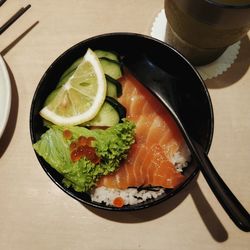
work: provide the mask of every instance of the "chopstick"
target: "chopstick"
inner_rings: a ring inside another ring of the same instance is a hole
[[[0,0],[0,6],[2,6],[6,1],[7,0]]]
[[[6,30],[21,16],[32,6],[30,4],[25,7],[23,7],[16,12],[11,18],[0,27],[0,35]]]

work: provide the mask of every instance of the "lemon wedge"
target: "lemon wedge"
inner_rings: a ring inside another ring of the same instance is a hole
[[[45,119],[57,125],[78,125],[88,121],[94,118],[102,106],[105,100],[107,88],[107,84],[103,70],[99,60],[95,53],[90,49],[88,49],[81,62],[73,74],[63,86],[58,89],[56,89],[54,94],[50,95],[49,102],[45,101],[45,107],[40,111],[40,115]]]

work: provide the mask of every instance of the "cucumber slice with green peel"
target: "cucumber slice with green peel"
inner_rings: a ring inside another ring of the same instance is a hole
[[[119,81],[115,80],[122,76],[121,66],[120,66],[119,62],[114,60],[118,60],[118,56],[115,54],[107,51],[97,50],[98,56],[106,56],[110,58],[101,58],[100,61],[103,67],[107,82],[107,95],[116,99],[121,96],[122,92],[122,87]],[[47,105],[50,101],[55,95],[60,87],[64,85],[73,74],[83,59],[83,57],[80,57],[63,73],[56,88],[48,97],[45,102]]]
[[[118,123],[124,118],[126,117],[126,111],[125,107],[120,104],[115,98],[108,96],[107,96],[104,103],[102,107],[98,113],[95,118],[85,124],[82,124],[82,126],[96,126],[109,127],[113,126]],[[57,88],[48,96],[45,102],[45,104],[50,102],[59,90],[61,88]],[[52,123],[48,121],[44,120],[44,126],[49,127],[53,124]],[[113,85],[115,89],[114,91],[116,92],[116,87],[117,86]]]
[[[49,94],[44,103],[44,106],[47,106],[50,102],[50,101],[54,99],[54,98],[58,92],[60,88],[61,87],[58,87],[55,89]]]
[[[83,59],[83,57],[82,57],[80,58],[79,58],[66,70],[60,78],[59,82],[57,86],[58,87],[59,87],[66,83],[68,80],[73,74],[76,69],[82,61]]]
[[[121,77],[122,76],[122,72],[121,65],[119,62],[118,56],[115,54],[111,52],[99,50],[96,50],[97,53],[96,53],[103,67],[104,73],[108,75],[114,79],[117,79]],[[70,77],[71,77],[78,66],[82,61],[84,57],[80,57],[64,72],[60,78],[59,82],[57,86],[58,87],[59,87],[66,83]]]
[[[126,110],[124,106],[123,106],[117,101],[114,98],[110,97],[106,97],[105,101],[101,109],[98,113],[96,117],[90,121],[85,124],[81,124],[84,126],[92,126],[109,127],[113,126],[118,123],[121,122],[122,119],[126,117]]]
[[[51,122],[45,119],[43,119],[43,126],[49,128],[51,128],[54,124]]]
[[[107,96],[112,96],[110,97],[116,98],[120,97],[122,94],[122,87],[121,83],[117,80],[114,79],[108,75],[105,75],[107,83],[108,88],[107,89]]]
[[[102,58],[99,58],[99,60],[103,59],[112,63],[114,63],[118,65],[119,66],[123,65],[118,61],[114,60],[113,60],[109,58],[104,57],[100,57]]]
[[[110,76],[111,77],[116,80],[122,77],[122,73],[121,66],[120,64],[116,62],[106,58],[100,58],[100,62],[102,66],[103,70],[105,74]]]
[[[116,100],[114,98],[110,97],[107,96],[105,100],[107,102],[111,105],[112,105],[114,109],[118,112],[120,120],[119,121],[119,122],[123,121],[121,120],[126,117],[126,108],[120,103]]]
[[[117,111],[107,102],[104,102],[104,103],[101,109],[98,113],[96,117],[92,120],[82,125],[87,126],[94,126],[105,127],[109,127],[113,126],[118,123],[119,123],[119,115]]]
[[[112,83],[107,80],[107,92],[106,96],[113,97],[111,98],[117,99],[117,89],[115,85],[115,84]]]
[[[82,126],[98,126],[109,127],[119,123],[122,119],[126,117],[126,109],[116,100],[122,93],[122,87],[119,81],[116,80],[122,77],[122,70],[120,62],[117,54],[108,51],[96,50],[95,52],[99,59],[106,77],[107,85],[107,94],[106,99],[103,105],[99,111],[95,118],[85,124],[82,124]],[[64,72],[60,78],[56,88],[54,91],[52,91],[45,101],[46,106],[54,97],[60,89],[68,80],[72,76],[79,65],[82,61],[84,57],[80,57]],[[51,123],[45,120],[44,125],[50,127]]]
[[[101,50],[96,50],[94,51],[98,58],[107,58],[111,60],[119,62],[119,58],[117,54],[113,52]]]

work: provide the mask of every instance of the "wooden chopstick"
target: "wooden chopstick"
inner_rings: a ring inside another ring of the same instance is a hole
[[[11,18],[0,27],[0,35],[6,30],[21,16],[32,6],[30,4],[25,7],[23,7],[16,12]]]
[[[2,6],[6,1],[7,0],[0,0],[0,6]]]

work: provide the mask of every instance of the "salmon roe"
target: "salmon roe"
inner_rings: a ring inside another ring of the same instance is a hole
[[[116,207],[120,208],[124,206],[124,199],[121,197],[116,197],[113,201],[113,205]]]
[[[70,130],[66,129],[63,131],[63,134],[64,138],[69,140],[70,139],[72,138],[72,132]]]
[[[73,141],[70,145],[70,152],[71,160],[74,162],[78,161],[82,158],[85,158],[91,161],[92,163],[97,164],[100,162],[100,157],[97,156],[95,148],[92,145],[92,141],[96,140],[95,139],[94,137],[88,137],[80,136],[77,140]]]

